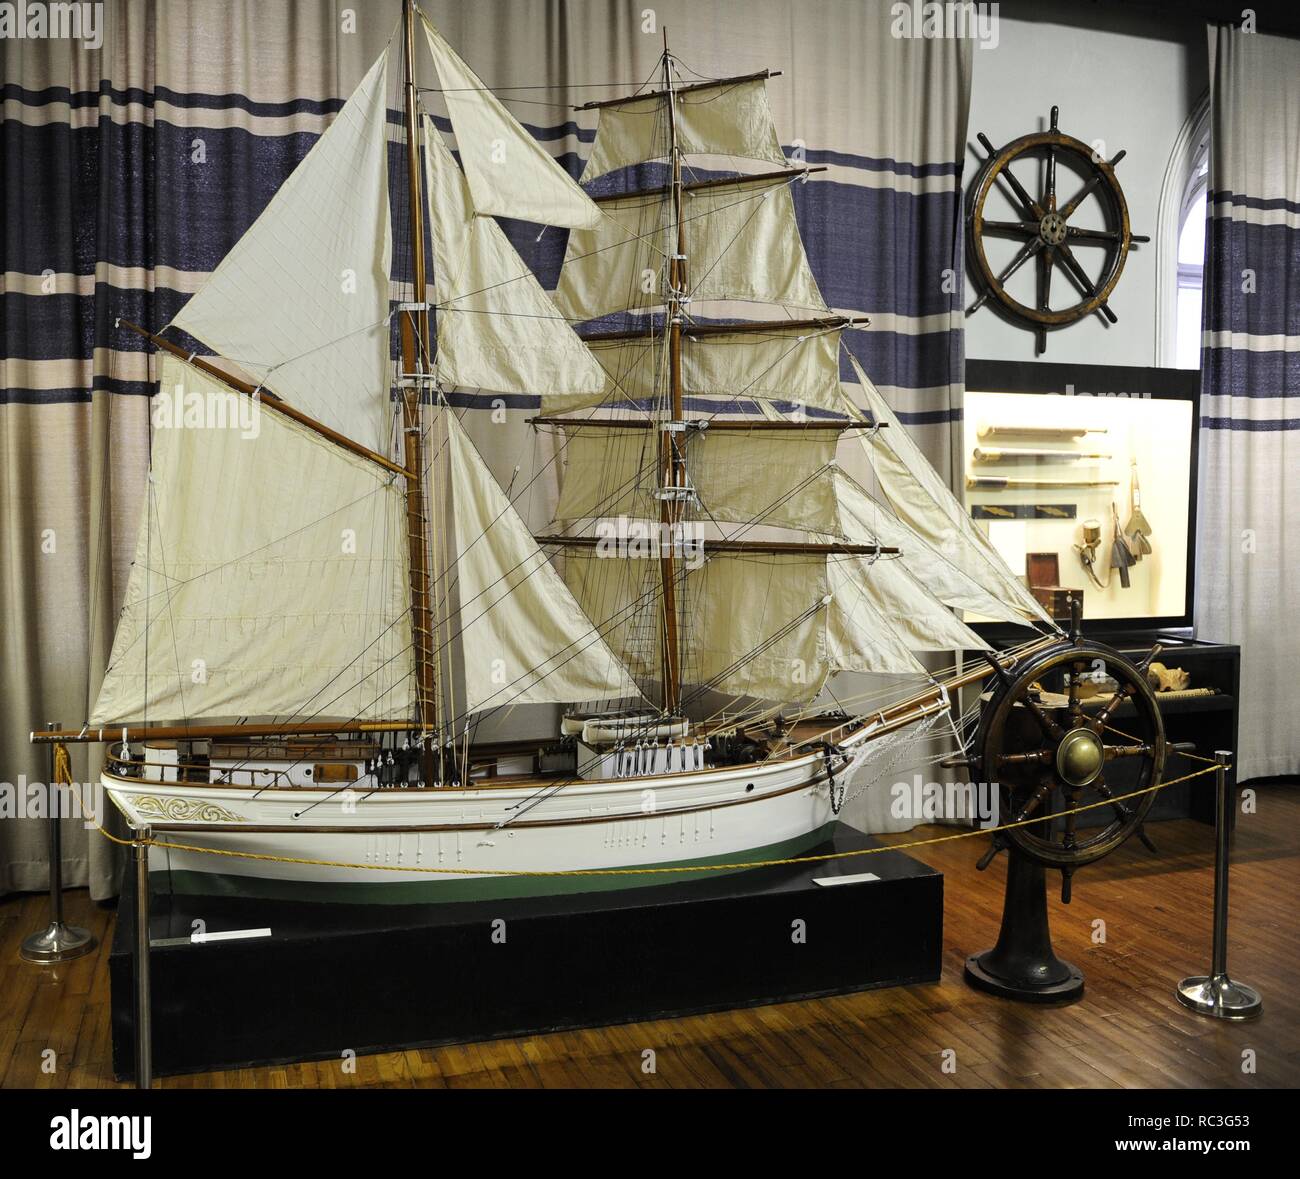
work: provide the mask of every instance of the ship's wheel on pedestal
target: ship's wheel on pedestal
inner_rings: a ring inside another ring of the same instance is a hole
[[[1051,108],[1050,130],[1025,135],[997,150],[982,132],[977,137],[988,156],[972,186],[966,230],[974,278],[981,292],[966,314],[971,314],[990,299],[1003,316],[1036,331],[1036,353],[1045,352],[1047,331],[1067,326],[1096,312],[1112,323],[1118,321],[1107,300],[1120,278],[1131,244],[1150,241],[1148,237],[1131,233],[1127,204],[1114,169],[1126,153],[1121,150],[1108,162],[1091,146],[1058,130],[1058,107]],[[1036,293],[1032,305],[1010,293],[1008,283],[1031,259],[1037,267]],[[1058,204],[1058,172],[1063,169],[1075,175],[1081,187],[1063,204]],[[1028,176],[1031,165],[1042,173],[1036,198],[1012,169],[1015,164]],[[1063,305],[1053,308],[1053,275],[1058,268],[1070,293]],[[1009,204],[1009,212],[992,211],[989,198],[998,190]]]
[[[1156,796],[1154,791],[1126,796],[1159,783],[1167,753],[1161,713],[1144,673],[1158,646],[1137,665],[1109,646],[1083,639],[1076,629],[1073,637],[1000,671],[982,711],[970,754],[971,766],[980,781],[998,784],[1001,822],[1022,824],[998,832],[978,867],[985,868],[999,850],[1009,849],[1008,877],[1000,936],[995,947],[966,960],[966,982],[978,989],[1026,1001],[1059,1002],[1077,998],[1083,991],[1083,973],[1053,953],[1047,915],[1045,869],[1054,867],[1062,872],[1062,901],[1069,903],[1073,871],[1109,854],[1135,833],[1145,840],[1141,826]],[[1079,820],[1104,815],[1102,825],[1081,827]],[[1090,804],[1098,804],[1082,814],[1069,813]]]

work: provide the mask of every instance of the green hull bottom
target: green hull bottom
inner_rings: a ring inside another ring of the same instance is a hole
[[[648,865],[643,867],[696,867],[701,870],[652,875],[504,876],[469,878],[430,876],[429,880],[367,883],[337,883],[284,880],[183,870],[149,872],[152,892],[214,897],[233,896],[291,901],[366,904],[406,904],[464,902],[517,897],[551,896],[639,888],[735,875],[752,869],[708,870],[708,866],[723,863],[790,858],[828,841],[834,822],[800,837],[726,855]]]

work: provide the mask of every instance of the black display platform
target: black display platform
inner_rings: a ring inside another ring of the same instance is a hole
[[[322,905],[245,899],[155,895],[151,902],[154,1072],[160,1075],[357,1054],[665,1017],[936,980],[941,970],[943,876],[900,852],[886,852],[863,857],[726,874],[703,881],[575,896],[415,906]],[[110,959],[114,1071],[120,1080],[134,1075],[133,888],[124,886]],[[195,944],[188,940],[196,919],[209,933],[270,927],[271,937]],[[824,851],[877,846],[871,838],[842,824]],[[869,873],[878,876],[826,887],[814,881]],[[505,944],[493,938],[494,921],[505,921]],[[796,921],[803,921],[804,940],[795,940]]]

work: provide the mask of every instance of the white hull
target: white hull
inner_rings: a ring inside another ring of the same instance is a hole
[[[167,872],[189,891],[222,890],[288,892],[319,887],[322,897],[340,885],[379,900],[476,897],[644,886],[683,880],[678,873],[564,877],[526,874],[743,861],[756,849],[794,850],[814,844],[834,818],[824,756],[818,752],[763,763],[614,781],[569,782],[514,818],[521,805],[534,802],[548,784],[537,779],[517,784],[359,791],[351,799],[337,788],[225,786],[124,777],[105,771],[103,786],[134,828],[152,827],[156,841],[253,855],[235,856],[163,847],[151,848],[150,871]],[[869,727],[856,729],[841,744],[851,750],[866,740]],[[175,823],[185,829],[157,830]]]

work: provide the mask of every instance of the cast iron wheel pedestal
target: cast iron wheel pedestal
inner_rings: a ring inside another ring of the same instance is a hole
[[[1042,865],[1015,849],[1010,852],[1002,923],[997,943],[993,948],[967,958],[963,974],[967,983],[976,989],[997,995],[1034,1003],[1068,1003],[1080,998],[1084,990],[1084,975],[1078,967],[1057,957],[1052,948],[1047,911],[1045,870]]]
[[[1162,717],[1144,671],[1160,649],[1158,645],[1136,666],[1113,648],[1083,639],[1075,626],[1075,636],[999,672],[997,683],[983,708],[970,759],[982,781],[999,783],[1000,821],[1023,824],[995,833],[993,844],[978,865],[983,870],[1000,849],[1011,848],[999,942],[991,949],[967,959],[964,975],[969,985],[983,991],[1028,1002],[1058,1003],[1076,1000],[1085,989],[1082,972],[1053,953],[1047,913],[1045,867],[1062,871],[1062,901],[1069,903],[1072,872],[1107,855],[1138,830],[1153,804],[1166,753]],[[1130,799],[1115,794],[1104,780],[1107,764],[1119,759],[1137,760],[1136,790],[1147,790]],[[1073,809],[1094,804],[1113,813],[1110,823],[1081,838]],[[1081,690],[1087,678],[1114,680],[1114,690],[1086,699]],[[1134,704],[1134,716],[1124,715],[1122,731],[1110,723],[1125,702]],[[1041,823],[1024,821],[1042,815]]]

